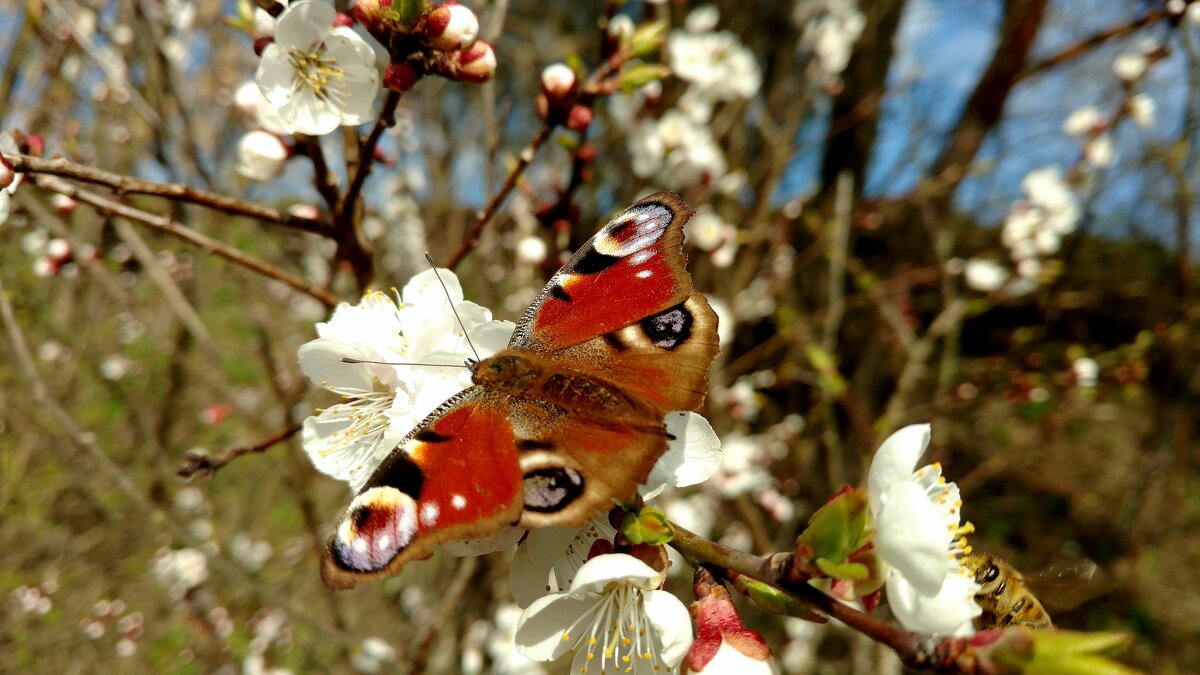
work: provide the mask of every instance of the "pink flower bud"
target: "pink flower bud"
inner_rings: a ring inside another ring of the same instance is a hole
[[[455,2],[447,2],[434,8],[427,14],[423,30],[426,42],[438,51],[452,52],[467,48],[474,44],[479,32],[478,19],[472,10]]]
[[[334,19],[333,26],[338,27],[352,27],[355,22],[354,18],[350,15],[342,12],[337,12]]]
[[[580,132],[586,129],[590,124],[594,116],[593,112],[590,107],[582,104],[575,104],[570,109],[565,125],[569,130]]]
[[[491,44],[481,40],[475,42],[470,48],[456,52],[453,56],[454,70],[458,79],[467,82],[479,84],[489,81],[495,74],[497,66],[496,56]]]
[[[77,206],[76,200],[64,194],[56,193],[51,198],[51,203],[55,208],[59,214],[65,216],[71,214]]]
[[[356,20],[370,31],[374,31],[382,27],[382,22],[387,19],[387,13],[391,8],[392,4],[391,0],[357,0],[351,11]]]
[[[552,102],[562,100],[572,95],[576,89],[577,79],[575,72],[564,63],[555,63],[545,68],[541,75],[541,89]]]

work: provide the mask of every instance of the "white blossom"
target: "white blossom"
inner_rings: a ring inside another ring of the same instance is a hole
[[[1095,360],[1087,357],[1082,357],[1075,360],[1072,364],[1072,371],[1079,386],[1085,388],[1091,388],[1095,387],[1098,381],[1099,373],[1099,366]]]
[[[611,668],[622,672],[649,673],[677,667],[684,657],[693,640],[691,621],[687,608],[671,593],[657,589],[662,580],[661,575],[643,562],[627,554],[607,554],[597,556],[583,565],[567,591],[551,594],[536,601],[522,613],[516,629],[515,642],[522,654],[536,661],[556,660],[571,651],[575,653],[571,673],[576,674],[588,672],[593,668],[603,671]]]
[[[1144,129],[1153,125],[1156,109],[1156,104],[1153,98],[1142,92],[1131,97],[1129,101],[1129,116],[1138,126]],[[1193,6],[1200,7],[1200,5],[1191,5]]]
[[[173,551],[165,548],[159,550],[155,557],[152,567],[154,575],[171,594],[173,598],[179,599],[188,591],[202,584],[207,578],[207,556],[200,550],[193,548],[185,548]]]
[[[288,156],[288,149],[278,137],[265,131],[254,130],[243,135],[239,141],[237,151],[238,163],[236,169],[239,174],[251,180],[264,181],[274,178],[281,174]]]
[[[1115,146],[1111,134],[1100,134],[1088,142],[1084,148],[1084,154],[1087,161],[1093,166],[1099,168],[1107,168],[1113,165],[1115,158]]]
[[[1132,82],[1137,80],[1143,76],[1148,66],[1148,61],[1145,55],[1141,53],[1128,52],[1118,55],[1114,60],[1113,65],[1113,69],[1118,78],[1126,82]]]
[[[1063,124],[1063,131],[1071,136],[1082,136],[1090,133],[1104,121],[1103,116],[1097,108],[1089,105],[1075,110],[1067,117]]]
[[[972,620],[982,612],[973,599],[978,586],[959,558],[968,548],[963,536],[972,530],[970,524],[960,525],[962,504],[956,484],[945,480],[937,463],[917,469],[917,464],[930,441],[930,425],[924,424],[904,427],[887,438],[873,457],[868,476],[869,507],[875,520],[875,545],[879,556],[889,567],[886,583],[889,605],[899,621],[908,629],[947,635],[964,635],[973,633]]]
[[[265,99],[278,110],[289,132],[319,135],[331,132],[339,126],[361,124],[371,116],[373,103],[380,86],[374,51],[356,32],[344,26],[331,27],[336,12],[331,5],[315,0],[303,0],[288,7],[280,17],[276,29],[276,39],[263,52],[256,79]]]
[[[967,286],[973,290],[988,293],[998,290],[1006,283],[1010,276],[1008,269],[992,260],[974,258],[966,261],[963,275]]]
[[[762,74],[753,54],[729,31],[711,32],[717,21],[717,10],[713,5],[694,10],[685,22],[685,29],[673,31],[668,38],[667,48],[671,67],[675,75],[691,84],[690,90],[711,101],[727,101],[750,98],[756,94],[761,86]]]
[[[854,46],[865,27],[866,21],[855,0],[797,0],[793,10],[793,21],[801,28],[800,37],[797,41],[797,50],[811,58],[807,74],[816,85],[825,86],[835,82],[847,66]]]

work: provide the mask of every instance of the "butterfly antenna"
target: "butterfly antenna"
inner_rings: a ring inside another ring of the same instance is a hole
[[[446,364],[426,363],[404,362],[390,362],[358,359],[350,357],[342,357],[340,362],[351,364],[371,364],[395,366],[441,367],[470,368],[465,364]]]
[[[456,310],[454,303],[450,296],[447,288],[438,271],[430,254],[426,251],[425,258],[432,268],[435,275],[442,287],[449,303],[451,310],[459,324],[465,338],[475,356],[476,362],[481,361],[479,354],[469,337],[467,330]]]

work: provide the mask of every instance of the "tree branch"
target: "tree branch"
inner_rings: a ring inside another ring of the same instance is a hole
[[[550,137],[553,127],[549,125],[543,125],[527,147],[518,155],[518,162],[510,172],[501,188],[491,199],[458,249],[447,264],[448,268],[453,270],[473,248],[483,230],[493,217],[502,203],[515,186],[519,179],[533,159],[537,151]]]
[[[317,234],[328,235],[327,227],[322,221],[287,214],[263,205],[231,197],[220,193],[198,189],[176,183],[161,183],[137,178],[75,163],[63,158],[43,158],[26,155],[5,155],[5,159],[12,165],[14,171],[30,174],[42,174],[64,177],[110,188],[120,194],[142,194],[161,197],[176,201],[195,204],[228,214],[244,216]]]
[[[340,299],[328,291],[312,285],[300,278],[264,261],[197,232],[167,217],[146,212],[119,202],[85,190],[59,178],[46,175],[33,176],[34,183],[44,189],[66,195],[80,202],[86,203],[105,213],[113,214],[139,224],[145,225],[195,245],[209,252],[262,275],[280,282],[317,300],[329,307],[336,306]]]
[[[197,474],[201,474],[206,478],[211,478],[215,472],[239,457],[248,454],[261,453],[273,446],[289,439],[302,429],[302,425],[294,425],[254,445],[228,448],[216,456],[211,456],[206,453],[197,451],[189,451],[186,456],[186,460],[178,469],[177,474],[184,478],[190,478]]]

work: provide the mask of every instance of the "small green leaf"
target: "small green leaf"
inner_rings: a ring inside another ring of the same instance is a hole
[[[641,58],[655,53],[666,42],[667,24],[665,20],[659,20],[639,25],[634,32],[629,41],[629,45],[634,58]]]
[[[858,563],[837,563],[831,562],[823,558],[819,558],[814,562],[820,570],[828,577],[849,581],[861,581],[866,580],[869,575],[869,569],[865,565]]]
[[[625,69],[620,76],[619,83],[620,89],[625,92],[632,92],[652,82],[662,79],[671,75],[671,71],[669,67],[661,65],[639,64]]]
[[[849,555],[865,544],[869,535],[869,521],[866,495],[861,489],[842,493],[823,506],[812,516],[807,527],[799,538],[799,543],[812,549],[812,559],[823,559],[829,563],[838,564],[844,562]]]

